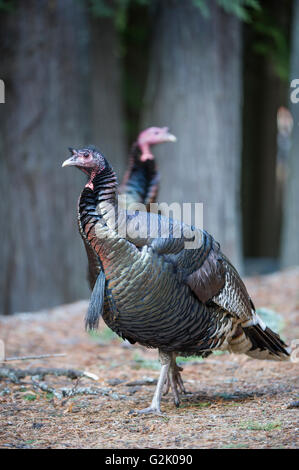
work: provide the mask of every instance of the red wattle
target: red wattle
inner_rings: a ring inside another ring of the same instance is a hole
[[[148,160],[153,160],[154,158],[154,156],[150,153],[142,153],[140,159],[142,162],[146,162]]]

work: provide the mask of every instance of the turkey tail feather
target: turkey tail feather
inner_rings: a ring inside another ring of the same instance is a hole
[[[243,330],[246,336],[249,340],[251,344],[251,347],[246,353],[248,356],[259,359],[286,360],[290,360],[290,354],[289,349],[285,343],[281,339],[277,333],[273,332],[268,326],[264,329],[258,324],[243,328]]]
[[[86,330],[93,330],[98,328],[99,320],[103,313],[104,300],[105,286],[105,276],[102,270],[96,280],[90,300],[88,310],[85,319],[85,326]]]

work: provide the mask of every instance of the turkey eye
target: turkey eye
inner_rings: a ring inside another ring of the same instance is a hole
[[[89,153],[87,152],[86,152],[83,154],[84,158],[88,158],[89,157]]]

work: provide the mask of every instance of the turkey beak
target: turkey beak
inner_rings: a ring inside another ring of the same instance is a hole
[[[174,134],[168,133],[167,134],[167,141],[170,142],[176,142],[177,140],[176,136],[172,135]]]
[[[66,160],[62,163],[62,167],[71,166],[73,166],[77,164],[76,160],[76,156],[72,156]]]

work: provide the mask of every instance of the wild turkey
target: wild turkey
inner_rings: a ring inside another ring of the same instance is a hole
[[[133,145],[131,150],[130,157],[129,167],[124,177],[120,190],[121,195],[125,196],[124,203],[120,197],[120,203],[122,207],[133,209],[134,205],[140,203],[146,205],[149,211],[149,204],[156,201],[158,191],[159,179],[159,173],[158,173],[155,159],[151,151],[151,146],[162,143],[176,141],[176,137],[169,133],[169,129],[166,127],[161,128],[157,127],[150,127],[140,133],[137,140]]]
[[[151,151],[151,146],[163,143],[176,141],[176,137],[170,133],[168,127],[151,127],[141,131],[136,141],[132,146],[129,158],[129,166],[122,183],[120,190],[119,203],[124,208],[133,208],[134,205],[144,204],[149,211],[151,203],[155,202],[159,187],[159,174],[154,156]],[[101,266],[100,259],[91,247],[84,232],[80,231],[86,251],[88,260],[88,280],[91,290],[93,289],[97,278],[101,270]],[[94,305],[91,303],[90,308]],[[74,150],[70,148],[70,151]]]
[[[159,357],[162,365],[160,375],[151,405],[141,412],[160,413],[161,394],[165,383],[171,387],[176,406],[180,403],[179,395],[184,389],[176,359],[177,355],[198,355],[206,357],[214,350],[227,350],[231,352],[244,353],[255,358],[285,360],[289,359],[289,351],[279,336],[268,328],[257,315],[246,289],[236,270],[221,252],[219,244],[206,232],[153,213],[128,211],[118,208],[116,203],[117,185],[116,175],[104,156],[94,148],[89,147],[76,151],[62,166],[75,166],[89,174],[89,180],[82,192],[79,200],[78,213],[80,226],[101,261],[103,269],[95,285],[98,312],[95,318],[86,318],[88,328],[96,328],[100,313],[108,326],[119,335],[133,343],[138,342],[145,346],[159,349]],[[185,249],[185,241],[197,239],[197,248]],[[156,226],[160,236],[151,237],[148,230]],[[138,229],[145,232],[137,236]],[[128,233],[124,234],[124,224]]]

